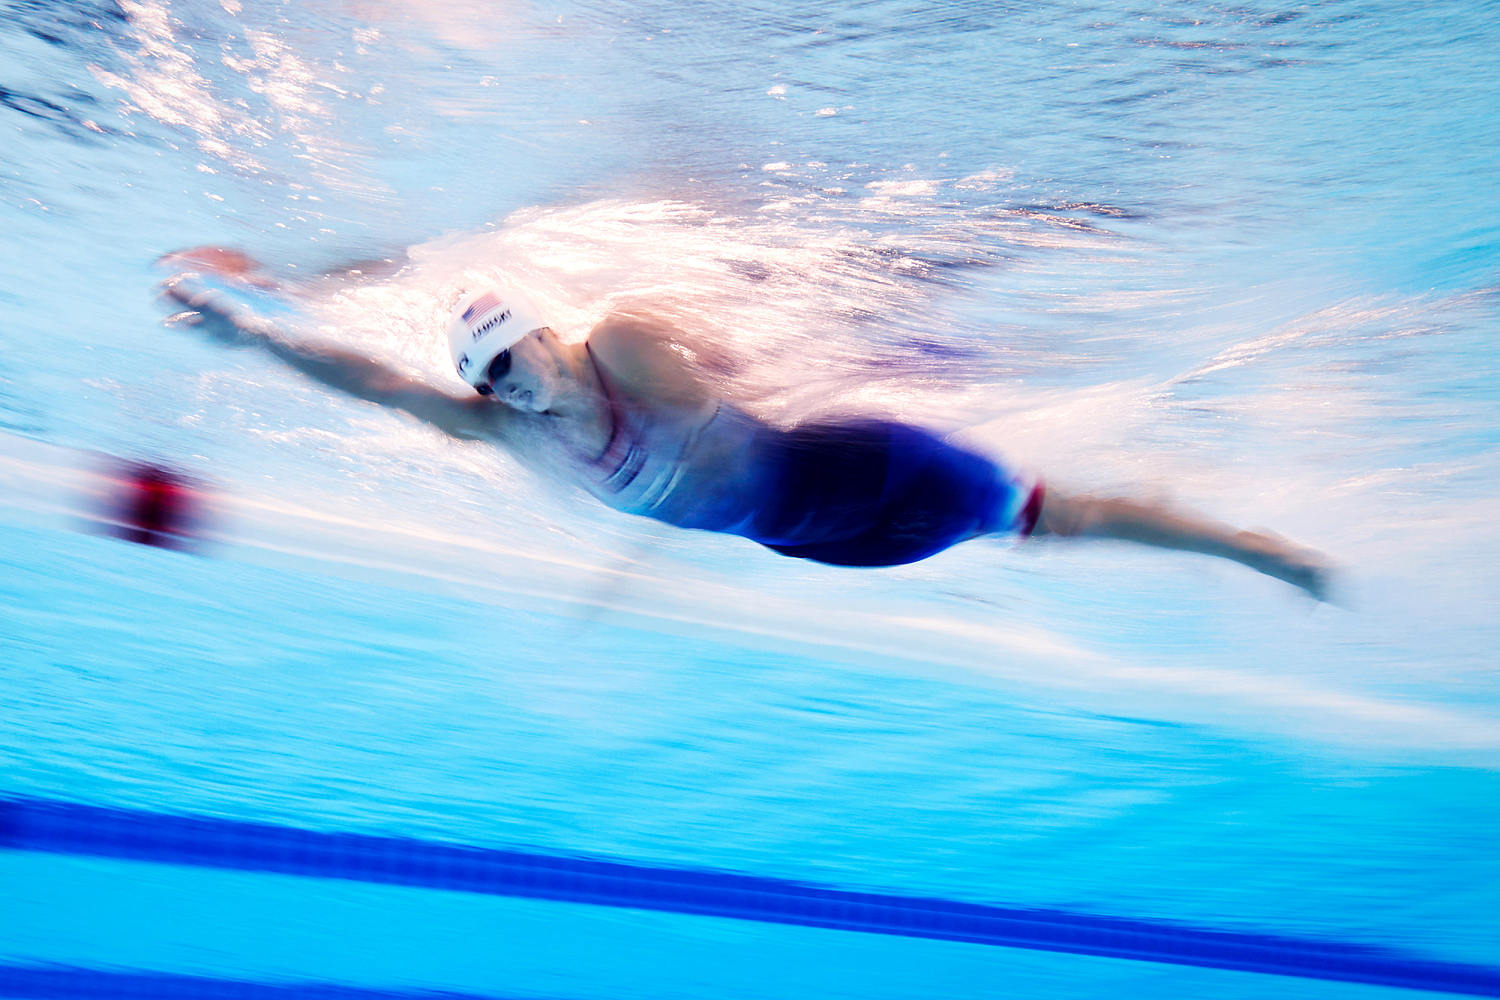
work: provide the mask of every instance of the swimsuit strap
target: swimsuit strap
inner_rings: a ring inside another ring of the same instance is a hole
[[[603,368],[598,362],[590,345],[585,342],[585,350],[595,370],[608,403],[611,425],[609,437],[602,451],[593,459],[585,458],[586,465],[600,471],[602,485],[617,493],[626,488],[640,472],[646,461],[646,451],[637,435],[631,434],[624,415],[611,389]]]

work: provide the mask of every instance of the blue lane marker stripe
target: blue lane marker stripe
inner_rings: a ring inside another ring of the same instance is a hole
[[[0,996],[9,1000],[96,1000],[107,997],[113,1000],[500,1000],[504,998],[443,991],[395,991],[321,983],[268,983],[140,971],[108,971],[68,966],[0,965]]]
[[[216,818],[167,815],[36,799],[0,800],[0,848],[113,857],[170,864],[235,869],[652,910],[1214,968],[1500,997],[1500,968],[1433,961],[1357,944],[1241,933],[1052,910],[1022,909],[846,890],[727,872],[646,867],[624,863],[346,833],[328,833]]]

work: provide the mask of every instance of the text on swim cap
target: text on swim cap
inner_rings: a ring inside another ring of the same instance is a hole
[[[512,314],[510,309],[505,309],[504,311],[490,318],[478,327],[473,328],[471,335],[471,340],[476,341],[480,339],[483,335],[496,326],[503,323],[509,319]]]

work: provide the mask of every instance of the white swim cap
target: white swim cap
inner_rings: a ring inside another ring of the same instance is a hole
[[[496,356],[513,346],[531,332],[545,326],[535,308],[514,292],[491,288],[463,297],[449,321],[448,335],[452,359],[460,376],[472,386],[484,378],[487,370]]]

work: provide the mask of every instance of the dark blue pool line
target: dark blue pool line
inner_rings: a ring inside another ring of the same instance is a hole
[[[153,972],[99,970],[68,966],[0,965],[0,998],[7,1000],[182,1000],[500,1000],[504,998],[443,991],[397,991],[318,983],[267,983]]]
[[[0,799],[0,848],[112,857],[169,864],[234,869],[671,912],[941,940],[1486,996],[1500,996],[1500,969],[1427,960],[1362,945],[1231,932],[1052,910],[1019,909],[943,900],[850,891],[736,873],[647,867],[624,863],[347,833],[329,833],[215,818],[167,815],[36,799]]]

